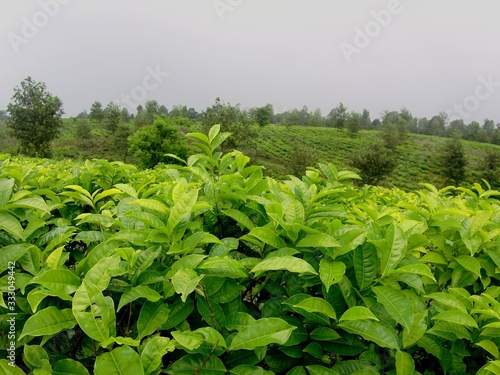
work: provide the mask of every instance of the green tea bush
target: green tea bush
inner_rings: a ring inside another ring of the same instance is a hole
[[[500,369],[500,208],[495,198],[499,192],[480,187],[438,189],[426,184],[416,194],[376,187],[353,188],[351,181],[359,176],[324,163],[309,169],[301,179],[294,177],[281,181],[263,177],[262,167],[248,165],[249,158],[238,152],[223,154],[216,150],[229,135],[214,126],[207,135],[195,132],[188,135],[204,152],[187,158],[186,165],[138,172],[132,165],[95,160],[83,164],[3,157],[0,167],[0,326],[1,374],[93,374],[97,375],[202,374],[341,374],[498,374]]]

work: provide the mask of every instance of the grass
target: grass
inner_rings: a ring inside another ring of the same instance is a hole
[[[290,156],[294,147],[303,147],[311,151],[309,157],[299,162],[313,165],[316,161],[333,163],[339,169],[355,169],[349,164],[352,156],[370,146],[373,142],[380,141],[380,133],[376,131],[360,131],[354,139],[350,137],[347,131],[342,131],[332,128],[317,128],[298,126],[287,127],[276,125],[262,127],[254,127],[255,136],[250,143],[241,146],[240,150],[250,156],[254,164],[264,165],[269,176],[282,177],[290,173],[291,164]],[[416,190],[421,182],[430,183],[440,188],[448,184],[442,170],[440,155],[447,139],[436,137],[412,134],[408,134],[406,142],[397,147],[398,163],[392,174],[380,183],[387,187],[395,187],[407,190]],[[90,139],[77,139],[76,134],[77,121],[70,119],[64,119],[64,126],[58,139],[52,143],[54,158],[81,160],[97,158],[111,160],[123,160],[129,163],[135,163],[134,157],[126,154],[124,147],[118,144],[116,136],[109,133],[97,124],[91,123],[92,135]],[[466,184],[481,181],[483,159],[487,153],[493,151],[500,152],[499,146],[462,140],[468,159],[466,174]],[[0,122],[0,153],[16,153],[15,140],[9,136],[5,122]],[[182,129],[183,135],[188,131],[199,131],[199,129]]]

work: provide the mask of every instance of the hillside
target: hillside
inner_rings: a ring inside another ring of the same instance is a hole
[[[249,144],[240,146],[240,150],[252,158],[252,163],[262,165],[266,168],[265,174],[275,177],[283,177],[291,173],[291,163],[300,163],[309,165],[318,162],[332,162],[340,168],[354,169],[350,164],[352,156],[380,139],[380,131],[360,131],[354,139],[346,132],[334,128],[295,126],[287,127],[276,125],[270,125],[263,127],[252,127],[253,136]],[[380,183],[384,186],[413,190],[419,188],[419,183],[426,182],[442,187],[448,185],[441,168],[440,154],[447,138],[412,134],[408,134],[407,142],[397,148],[398,164],[390,176]],[[70,159],[81,160],[97,158],[111,160],[121,160],[132,164],[136,161],[133,156],[128,154],[125,140],[129,133],[122,131],[112,135],[92,124],[91,138],[78,139],[76,130],[78,122],[72,119],[64,119],[64,128],[59,139],[53,143],[53,154],[56,159]],[[495,145],[468,141],[462,141],[468,158],[466,184],[481,181],[484,159],[487,153],[495,151],[500,152],[500,147]],[[8,136],[5,122],[0,122],[0,153],[16,153],[15,141]],[[201,126],[188,129],[180,129],[181,133],[201,130]],[[300,155],[293,151],[298,149],[304,150]],[[130,125],[130,133],[134,127]]]
[[[325,128],[268,126],[258,129],[258,136],[254,141],[251,149],[244,150],[254,158],[254,162],[264,165],[271,175],[279,176],[287,173],[286,168],[287,160],[295,144],[304,147],[312,151],[311,160],[331,162],[342,168],[352,169],[350,162],[351,156],[367,147],[380,138],[380,131],[361,131],[356,138],[349,137],[348,133],[331,128]],[[448,138],[408,134],[407,142],[397,148],[398,164],[392,174],[382,184],[386,186],[392,186],[409,190],[417,189],[420,182],[428,182],[440,187],[447,185],[441,170],[440,154]],[[467,171],[467,182],[471,183],[479,181],[481,177],[482,163],[487,152],[500,151],[500,147],[489,144],[466,141],[462,141],[468,158]]]

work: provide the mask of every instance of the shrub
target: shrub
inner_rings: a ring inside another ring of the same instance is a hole
[[[166,154],[171,154],[175,155],[179,158],[184,159],[187,157],[187,146],[184,140],[179,135],[173,119],[157,117],[154,121],[153,125],[145,126],[141,127],[132,135],[128,139],[130,153],[139,159],[142,167],[147,168],[151,168],[160,163],[169,163],[176,164],[180,161]]]
[[[380,143],[373,143],[366,148],[361,152],[353,155],[350,161],[351,165],[359,170],[364,183],[366,184],[375,185],[386,176],[390,174],[397,164],[397,156],[395,152],[386,148]]]
[[[287,154],[286,165],[286,169],[288,173],[297,177],[304,175],[307,168],[316,164],[317,160],[317,156],[315,150],[299,141],[295,141],[292,146],[289,150]]]
[[[81,140],[85,140],[91,138],[92,136],[92,129],[88,120],[86,119],[79,119],[77,120],[76,131],[76,137]]]
[[[454,184],[459,185],[465,178],[465,169],[467,162],[465,153],[463,147],[462,143],[458,137],[455,137],[448,139],[442,151],[441,156],[443,167],[443,171],[448,180]]]

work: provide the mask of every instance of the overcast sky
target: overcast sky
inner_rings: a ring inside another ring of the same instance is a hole
[[[16,86],[27,76],[46,82],[48,90],[61,98],[67,115],[74,116],[98,100],[105,105],[112,100],[133,108],[152,98],[169,108],[176,104],[186,104],[200,111],[211,105],[216,97],[245,108],[273,103],[276,112],[306,105],[311,111],[319,107],[325,115],[341,101],[351,110],[361,111],[366,107],[375,119],[384,109],[397,110],[405,106],[417,117],[429,117],[450,109],[451,118],[461,117],[467,122],[491,118],[500,123],[500,1],[494,0],[140,0],[0,0],[0,108],[6,108]]]

